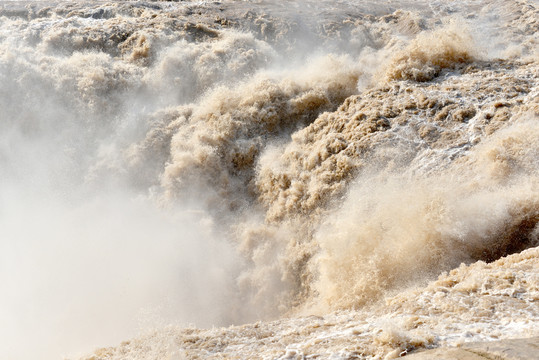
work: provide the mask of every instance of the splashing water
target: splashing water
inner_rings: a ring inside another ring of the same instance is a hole
[[[539,244],[539,125],[538,54],[539,12],[535,1],[412,2],[402,1],[385,3],[364,1],[89,2],[5,1],[0,3],[0,277],[3,288],[0,310],[0,357],[14,359],[79,357],[99,346],[110,346],[128,338],[140,336],[115,348],[95,349],[92,359],[227,357],[296,358],[304,355],[387,359],[414,348],[502,337],[537,336],[537,248]],[[205,330],[196,327],[239,325]]]

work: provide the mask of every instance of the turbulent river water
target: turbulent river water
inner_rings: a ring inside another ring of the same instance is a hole
[[[122,1],[0,1],[0,350],[1,359],[121,359],[250,358],[273,359],[331,358],[391,359],[418,348],[473,341],[539,335],[539,3],[534,0],[399,1],[227,0],[166,2]]]

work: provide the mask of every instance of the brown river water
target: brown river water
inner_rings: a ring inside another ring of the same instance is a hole
[[[0,324],[0,359],[18,359],[393,359],[416,349],[478,341],[539,335],[539,2],[534,0],[338,1],[228,1],[120,2],[0,1]]]

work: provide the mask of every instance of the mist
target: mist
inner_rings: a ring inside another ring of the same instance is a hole
[[[2,347],[9,358],[56,358],[60,353],[64,355],[90,351],[97,344],[110,345],[123,339],[165,324],[209,326],[229,323],[224,311],[230,307],[233,275],[237,267],[236,255],[226,241],[213,233],[211,224],[203,214],[178,213],[174,216],[160,212],[151,202],[131,198],[118,192],[80,199],[74,204],[42,194],[17,193],[12,189],[9,195],[2,196],[2,278],[3,290],[1,319],[4,324],[13,324],[2,331]]]
[[[0,163],[0,282],[3,288],[0,306],[2,357],[14,359],[53,359],[87,353],[98,345],[105,346],[167,324],[207,326],[228,324],[234,320],[230,309],[236,295],[232,290],[235,276],[241,263],[226,234],[219,229],[201,205],[176,203],[174,207],[165,209],[152,199],[149,191],[133,186],[133,181],[112,168],[97,171],[96,160],[110,155],[116,146],[137,131],[122,129],[122,119],[106,123],[107,113],[92,112],[95,117],[109,130],[109,136],[102,136],[104,130],[80,120],[81,112],[45,97],[33,100],[42,107],[33,110],[19,99],[13,104],[4,103],[2,117],[2,155]],[[35,83],[27,90],[32,98],[48,92],[47,84]],[[3,92],[14,92],[19,90],[4,83]],[[67,92],[63,100],[72,106],[73,100]]]

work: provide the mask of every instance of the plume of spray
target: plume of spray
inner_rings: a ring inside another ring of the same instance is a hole
[[[321,275],[316,286],[321,302],[315,306],[349,308],[371,303],[382,296],[434,277],[443,271],[478,260],[491,261],[505,255],[538,245],[537,228],[539,221],[539,201],[537,189],[537,170],[539,154],[535,139],[539,136],[539,122],[526,116],[523,120],[503,130],[475,148],[473,152],[441,171],[423,175],[382,170],[368,171],[354,181],[344,202],[324,223],[315,236],[322,249],[316,261]]]

